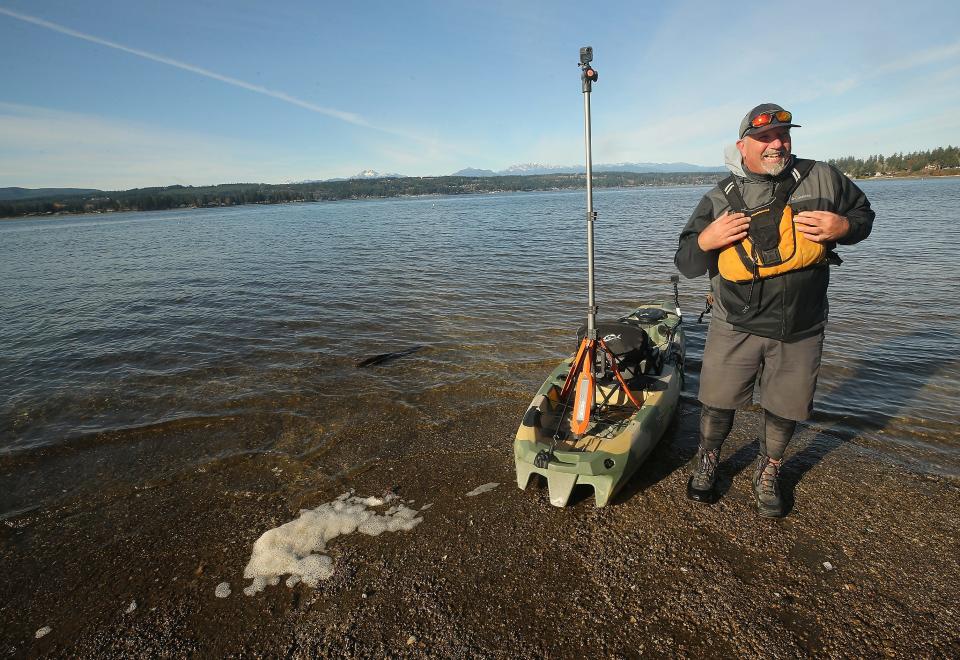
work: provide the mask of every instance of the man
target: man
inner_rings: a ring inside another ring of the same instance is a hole
[[[792,114],[776,104],[764,103],[750,110],[742,120],[735,151],[728,148],[725,163],[733,175],[705,194],[681,234],[674,264],[687,279],[709,273],[714,305],[703,358],[699,396],[702,407],[699,449],[686,494],[693,500],[712,503],[721,446],[732,428],[735,410],[752,404],[755,386],[764,412],[764,426],[753,486],[760,515],[780,517],[785,512],[778,481],[784,452],[797,424],[811,415],[827,317],[827,292],[830,264],[839,265],[840,259],[833,251],[837,244],[852,245],[869,236],[875,215],[864,193],[842,173],[828,164],[794,158],[791,151]],[[812,255],[805,261],[785,261],[788,255],[805,251]],[[795,232],[782,230],[790,227],[790,211]],[[762,218],[767,218],[768,230],[762,230]],[[770,230],[771,217],[778,223]]]

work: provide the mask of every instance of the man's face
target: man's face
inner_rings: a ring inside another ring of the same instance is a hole
[[[775,176],[781,173],[789,162],[791,151],[790,128],[779,127],[770,129],[757,134],[747,135],[736,143],[737,147],[741,154],[745,165],[751,172]]]

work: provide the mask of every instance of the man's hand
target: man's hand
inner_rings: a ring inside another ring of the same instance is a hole
[[[827,211],[804,211],[797,214],[795,218],[797,229],[810,240],[819,243],[834,242],[848,234],[850,229],[850,223],[846,218],[835,213]]]
[[[698,245],[704,252],[724,248],[747,237],[750,218],[743,213],[737,212],[732,213],[728,211],[708,225],[698,236]]]

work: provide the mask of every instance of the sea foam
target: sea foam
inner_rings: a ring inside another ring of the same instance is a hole
[[[243,590],[248,597],[264,590],[267,585],[278,585],[282,575],[287,575],[286,586],[291,587],[300,582],[312,587],[332,576],[334,571],[334,560],[325,553],[328,543],[336,537],[350,534],[356,531],[371,536],[377,536],[385,532],[409,531],[422,522],[419,512],[401,503],[392,505],[381,514],[370,509],[396,501],[398,496],[390,494],[382,498],[372,497],[363,498],[352,495],[352,491],[310,510],[301,510],[298,518],[262,534],[254,544],[251,557],[244,571],[244,577],[253,581]]]

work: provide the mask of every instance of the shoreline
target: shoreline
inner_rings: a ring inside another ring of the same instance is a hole
[[[0,217],[0,222],[21,220],[100,215],[110,215],[120,213],[145,213],[222,208],[232,208],[246,206],[269,206],[295,204],[305,204],[378,200],[456,197],[467,195],[489,195],[576,191],[586,190],[582,188],[570,187],[547,187],[528,190],[505,190],[471,191],[456,193],[433,193],[346,197],[338,199],[320,200],[288,200],[273,202],[258,202],[238,204],[227,204],[203,206],[188,206],[159,209],[97,210],[85,212],[57,212]],[[888,175],[851,179],[858,182],[869,181],[943,179],[960,178],[959,173],[939,175]],[[676,183],[651,185],[645,184],[630,186],[607,186],[595,185],[595,190],[624,190],[649,187],[654,188],[697,187],[710,184],[692,183]]]
[[[0,222],[33,219],[42,219],[66,217],[77,217],[131,213],[147,213],[189,211],[208,209],[237,208],[251,206],[274,206],[304,204],[323,204],[404,199],[451,198],[470,196],[481,196],[550,193],[561,192],[575,193],[584,191],[586,187],[581,188],[548,188],[525,190],[507,190],[473,191],[458,193],[438,193],[404,194],[381,196],[363,196],[324,200],[309,200],[305,199],[273,202],[263,202],[222,205],[173,207],[164,209],[141,210],[137,209],[119,210],[102,210],[83,212],[58,212],[0,217]],[[675,188],[698,187],[708,184],[677,183],[673,184],[626,186],[595,186],[595,191],[612,190],[630,190],[638,188]]]
[[[129,657],[245,654],[354,657],[681,656],[951,656],[960,648],[960,629],[955,612],[960,570],[953,544],[960,535],[960,481],[894,466],[854,439],[804,426],[789,448],[783,483],[792,507],[784,520],[758,518],[749,484],[759,422],[756,412],[740,414],[719,466],[721,499],[714,507],[688,502],[684,495],[688,462],[695,453],[699,405],[684,400],[672,428],[612,505],[596,510],[590,495],[561,510],[549,505],[545,487],[517,488],[510,444],[525,395],[513,393],[440,422],[409,421],[368,430],[388,442],[372,453],[368,433],[351,430],[325,451],[321,470],[313,457],[260,447],[199,463],[189,454],[197,428],[162,438],[168,457],[158,465],[157,438],[145,432],[141,442],[103,448],[84,457],[62,452],[57,469],[88,476],[37,509],[4,519],[0,556],[10,575],[0,590],[0,648],[16,656],[56,655]],[[422,512],[423,521],[414,530],[375,537],[349,536],[331,543],[335,574],[316,588],[275,586],[253,597],[243,596],[243,569],[259,534],[351,489],[362,497],[394,491]],[[38,458],[0,458],[1,472],[28,474],[40,467]],[[474,497],[465,496],[477,486],[497,482],[499,487]],[[214,591],[228,581],[232,594],[219,599]],[[109,476],[94,477],[109,458]]]

